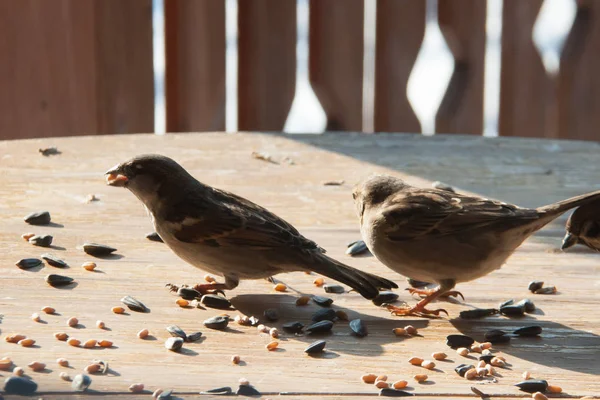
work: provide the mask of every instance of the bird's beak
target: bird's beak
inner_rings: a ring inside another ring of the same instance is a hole
[[[121,173],[121,165],[119,164],[105,172],[106,177],[106,181],[108,185],[118,187],[124,187],[128,181],[128,177]]]
[[[564,238],[562,244],[561,249],[564,250],[571,247],[575,245],[578,241],[577,237],[576,237],[570,233],[567,233]]]

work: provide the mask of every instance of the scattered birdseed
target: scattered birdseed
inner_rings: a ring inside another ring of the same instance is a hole
[[[63,371],[59,375],[60,378],[65,381],[71,381],[71,378],[69,374]]]
[[[527,380],[514,384],[521,390],[528,393],[543,392],[547,390],[548,386],[548,382],[545,380]]]
[[[78,325],[79,323],[78,319],[76,317],[72,317],[67,320],[67,325],[71,327],[74,327]]]
[[[297,321],[291,321],[293,322],[289,322],[282,325],[282,328],[287,332],[296,334],[301,333],[305,325]]]
[[[45,281],[50,285],[54,287],[58,287],[68,285],[74,282],[74,279],[66,276],[55,274],[50,274],[45,277]]]
[[[494,315],[498,314],[499,310],[494,308],[488,308],[486,309],[477,309],[461,311],[459,314],[460,318],[465,319],[476,319]]]
[[[234,355],[231,360],[234,365],[238,365],[240,363],[241,359],[239,355]]]
[[[487,395],[477,388],[473,386],[471,387],[471,391],[475,394],[479,396],[483,399],[488,397]]]
[[[125,311],[126,310],[122,307],[120,306],[116,306],[112,308],[111,311],[116,314],[123,314]]]
[[[340,285],[330,284],[326,284],[322,286],[324,287],[323,288],[326,293],[342,294],[346,292],[345,291],[344,287]]]
[[[88,243],[83,244],[82,248],[84,252],[90,255],[95,256],[105,256],[110,254],[116,251],[117,249],[112,247],[100,244],[94,243]]]
[[[139,393],[143,392],[144,388],[144,384],[140,383],[136,383],[129,386],[129,391],[133,393]]]
[[[4,391],[6,394],[10,394],[29,395],[34,393],[37,389],[38,385],[33,380],[23,377],[13,376],[9,377],[5,380]]]
[[[401,380],[394,382],[392,385],[393,388],[399,390],[397,389],[402,389],[406,387],[407,387],[408,383],[406,380]]]
[[[427,381],[428,377],[428,375],[424,374],[418,374],[413,377],[416,382],[421,383]]]
[[[384,304],[390,304],[396,302],[400,296],[396,293],[388,291],[387,291],[385,292],[381,292],[371,301],[377,306],[381,306]]]
[[[387,381],[388,377],[387,375],[379,375],[378,377],[377,375],[376,381]]]
[[[35,235],[28,240],[29,243],[40,247],[50,247],[52,243],[53,239],[53,236],[49,235]]]
[[[153,399],[157,399],[163,392],[163,389],[161,388],[159,388],[155,390],[152,395]]]
[[[454,369],[459,376],[464,377],[467,371],[468,371],[474,368],[474,365],[460,364]]]
[[[424,360],[422,358],[416,357],[412,357],[407,361],[411,364],[416,366],[420,366],[423,362]]]
[[[270,351],[275,351],[273,350],[277,349],[279,342],[277,341],[273,341],[266,345],[266,349]]]
[[[33,313],[31,317],[32,320],[36,322],[40,322],[41,320],[41,318],[39,314],[37,313]]]
[[[481,345],[476,343],[476,344],[471,345],[470,350],[472,352],[478,353],[482,353],[483,349],[482,349]]]
[[[26,259],[22,259],[15,263],[15,265],[21,269],[26,270],[37,267],[42,266],[43,264],[42,260],[35,258],[24,258]]]
[[[93,374],[98,372],[102,367],[101,365],[97,363],[93,363],[85,367],[84,371],[90,374]]]
[[[64,367],[68,367],[69,365],[69,361],[65,358],[58,358],[56,361],[58,365]]]
[[[67,343],[71,346],[75,347],[79,347],[81,343],[81,341],[77,339],[73,338],[69,338],[67,341]]]
[[[91,385],[92,381],[90,377],[84,374],[78,374],[73,378],[72,387],[75,391],[80,391],[82,392],[86,390]]]
[[[470,352],[468,348],[462,347],[456,350],[458,354],[464,357],[466,357]]]
[[[396,336],[406,336],[408,335],[405,329],[403,328],[395,328],[394,327],[393,332]]]
[[[318,322],[307,327],[306,327],[305,331],[309,334],[318,333],[325,333],[331,331],[331,330],[333,326],[333,322],[327,320],[323,320],[323,321]]]
[[[318,340],[310,344],[304,351],[305,353],[310,354],[315,354],[323,352],[326,345],[326,342],[322,340]]]
[[[187,342],[194,342],[199,340],[202,336],[202,332],[194,332],[196,333],[189,334],[185,340]]]
[[[314,295],[313,297],[312,295],[312,300],[318,305],[324,307],[328,307],[333,303],[333,299],[321,296]]]
[[[64,268],[68,267],[68,264],[63,260],[53,255],[48,253],[41,254],[41,258],[46,261],[48,265],[59,268]]]
[[[421,367],[431,370],[433,370],[434,369],[436,365],[433,361],[429,360],[425,360],[421,363]]]
[[[13,364],[11,359],[6,357],[0,359],[0,370],[9,370],[12,366]]]
[[[18,344],[19,345],[23,347],[30,347],[34,345],[36,340],[28,338],[19,341]]]
[[[464,377],[468,380],[472,380],[480,376],[475,368],[470,368],[464,375]]]
[[[239,396],[253,397],[254,396],[261,396],[261,393],[256,389],[252,386],[248,385],[240,385],[236,393]]]
[[[41,362],[36,361],[29,364],[28,365],[29,368],[36,372],[42,371],[46,369],[46,364]]]
[[[98,265],[94,262],[86,262],[82,264],[82,268],[83,268],[88,271],[94,271],[97,266]]]
[[[12,372],[16,376],[23,376],[25,372],[23,368],[19,367],[15,367]]]
[[[181,337],[169,337],[165,342],[165,348],[172,351],[178,351],[182,348],[184,341]]]
[[[407,334],[412,335],[414,335],[413,336],[418,334],[418,330],[415,327],[411,325],[408,325],[404,327],[404,328]]]
[[[69,337],[67,333],[62,332],[58,332],[54,334],[54,336],[55,338],[61,341],[66,341]]]
[[[432,353],[432,358],[436,360],[445,360],[447,358],[447,354],[442,352],[434,352],[436,353]]]
[[[53,314],[57,311],[53,308],[48,306],[45,306],[40,310],[47,314]]]
[[[502,315],[509,316],[519,317],[524,315],[525,311],[524,307],[523,307],[516,305],[509,305],[507,306],[501,307],[499,310]]]
[[[24,219],[25,222],[31,225],[48,225],[51,221],[51,217],[49,212],[47,211],[40,211],[38,212],[33,212],[25,216]]]
[[[209,283],[215,283],[216,281],[216,279],[212,276],[207,274],[204,276],[204,280]]]
[[[506,364],[506,362],[500,358],[499,357],[495,357],[490,360],[490,364],[496,367],[504,367]]]
[[[137,337],[141,339],[143,339],[147,338],[149,334],[149,330],[145,328],[144,328],[137,333]]]
[[[379,396],[386,397],[405,397],[414,396],[414,394],[404,391],[391,388],[384,388],[380,390],[379,395]]]
[[[548,287],[543,287],[534,291],[534,294],[553,294],[557,293],[557,289],[555,286],[552,286]]]
[[[346,321],[348,320],[348,316],[346,312],[342,310],[336,310],[335,313],[338,320],[342,321]]]
[[[326,186],[340,186],[344,184],[346,182],[343,180],[334,180],[332,181],[327,181],[323,182],[323,185]]]
[[[547,392],[551,393],[556,394],[562,393],[562,388],[558,386],[554,385],[548,385],[547,390]]]
[[[47,148],[39,148],[38,151],[41,155],[46,156],[62,154],[61,153],[56,147],[49,147]]]
[[[539,289],[543,287],[544,282],[542,281],[533,281],[529,283],[528,288],[531,292],[534,292]]]
[[[367,326],[365,324],[361,319],[356,319],[351,321],[350,320],[349,326],[353,335],[362,338],[362,337],[366,337],[368,334]]]
[[[200,393],[200,394],[209,395],[228,395],[233,394],[231,387],[218,387],[220,388],[216,388],[201,392]]]
[[[277,283],[273,288],[274,290],[279,292],[283,292],[287,291],[287,286],[285,284],[281,283]]]
[[[218,330],[224,330],[228,325],[229,319],[228,317],[220,316],[216,316],[205,320],[203,323],[207,328]]]
[[[268,153],[262,152],[253,151],[251,154],[251,156],[252,158],[264,161],[275,164],[280,164],[272,158]]]
[[[35,236],[35,233],[25,233],[21,235],[22,239],[25,239],[23,240],[28,241],[31,237]]]
[[[101,200],[94,194],[88,194],[86,197],[86,203],[90,203],[93,202]]]
[[[221,309],[226,310],[231,308],[231,303],[225,297],[212,294],[207,294],[202,296],[200,303],[204,306],[210,308]]]
[[[108,348],[113,346],[113,342],[108,340],[100,340],[102,341],[98,341],[98,345],[103,348]]]
[[[244,378],[240,378],[238,382],[240,386],[241,385],[248,385],[250,384],[248,379]]]
[[[484,342],[480,344],[481,348],[484,350],[488,350],[492,348],[492,343],[490,342]]]
[[[541,392],[537,392],[532,394],[532,398],[535,400],[548,400],[548,397],[542,393]]]
[[[542,333],[542,328],[541,326],[537,326],[533,325],[535,326],[528,326],[520,328],[512,332],[515,334],[521,336],[536,336]]]
[[[189,307],[189,301],[184,299],[178,299],[176,302],[177,305],[183,308],[184,307]]]
[[[155,232],[151,232],[147,234],[145,236],[148,240],[156,242],[163,242],[162,238]]]
[[[97,340],[93,339],[90,339],[85,342],[84,341],[83,347],[86,348],[92,348],[96,347],[97,344]]]
[[[271,328],[269,331],[269,335],[273,338],[278,338],[279,336],[279,330],[278,332],[277,328]]]
[[[372,373],[368,374],[366,374],[362,376],[361,375],[361,380],[365,383],[369,384],[373,384],[377,378],[377,375]]]
[[[472,345],[474,343],[474,339],[468,336],[456,334],[452,334],[454,335],[449,335],[448,334],[446,343],[449,347],[454,348],[468,347]]]
[[[17,343],[22,340],[27,338],[25,337],[27,336],[20,334],[13,334],[5,337],[5,341],[9,343]]]
[[[522,375],[522,377],[524,380],[528,380],[531,378],[531,374],[530,371],[524,371]]]
[[[348,255],[353,256],[362,254],[368,251],[368,248],[366,244],[363,240],[360,240],[349,243],[345,252]]]
[[[380,389],[389,388],[390,384],[385,381],[382,381],[380,380],[375,382],[375,386]]]
[[[302,296],[297,299],[296,300],[295,304],[297,305],[295,306],[303,306],[307,305],[310,299],[310,297],[308,296]]]
[[[120,301],[131,310],[136,312],[140,312],[144,313],[149,312],[149,309],[142,303],[138,300],[130,296],[124,296]]]

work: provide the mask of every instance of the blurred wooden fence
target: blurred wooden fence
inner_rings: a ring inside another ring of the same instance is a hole
[[[0,0],[0,138],[15,138],[153,131],[154,98],[153,93],[152,31],[151,0]],[[543,0],[504,0],[499,127],[500,135],[600,140],[600,3],[596,0],[579,0],[576,20],[561,56],[559,75],[552,77],[547,74],[532,41],[532,29]],[[225,0],[165,0],[167,131],[204,131],[225,129]],[[296,71],[296,0],[239,0],[238,130],[282,130],[293,101]],[[363,51],[363,0],[310,0],[309,80],[328,117],[328,130],[362,130]],[[420,132],[420,125],[406,97],[406,86],[423,38],[425,27],[425,0],[377,0],[374,130],[380,132]],[[439,0],[439,25],[455,60],[455,71],[436,117],[436,132],[482,135],[486,0]]]

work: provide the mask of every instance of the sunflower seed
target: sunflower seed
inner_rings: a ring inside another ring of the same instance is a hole
[[[46,148],[40,148],[38,149],[39,153],[43,155],[43,156],[56,155],[61,154],[61,152],[55,147],[50,147]]]
[[[350,320],[349,326],[351,330],[353,335],[359,337],[364,337],[368,335],[368,332],[367,327],[361,319],[356,319],[351,321]]]
[[[229,395],[233,393],[231,387],[220,387],[218,388],[210,389],[206,391],[200,392],[200,394],[208,395]]]
[[[199,292],[191,288],[187,288],[183,287],[177,290],[177,295],[181,297],[186,300],[193,300],[202,296]]]
[[[172,398],[173,390],[169,390],[171,389],[163,391],[160,395],[159,395],[155,398],[158,400],[169,400]]]
[[[531,292],[534,292],[539,289],[543,287],[544,282],[542,281],[533,281],[529,283],[528,288]]]
[[[372,301],[375,305],[380,306],[383,304],[390,303],[390,304],[396,302],[399,297],[399,295],[393,292],[385,291],[387,292],[380,292],[377,297],[375,297]]]
[[[534,302],[527,298],[522,300],[519,303],[515,304],[524,308],[525,312],[530,313],[534,312],[536,308]]]
[[[48,284],[54,287],[63,286],[70,284],[74,282],[74,279],[66,276],[55,274],[48,274],[45,279]]]
[[[455,193],[455,189],[451,186],[447,184],[440,181],[436,181],[432,183],[432,187],[435,189],[442,190],[450,192]]]
[[[485,340],[491,343],[505,343],[510,341],[510,336],[507,336],[505,331],[499,330],[491,330],[486,332],[485,332],[484,336]]]
[[[310,354],[322,353],[326,345],[326,342],[322,340],[318,340],[310,344],[304,351],[305,353]]]
[[[333,322],[327,320],[323,320],[323,321],[318,322],[309,326],[305,329],[308,334],[330,332],[333,326]]]
[[[51,221],[51,217],[49,212],[47,211],[41,211],[39,212],[33,212],[24,217],[24,221],[29,224],[34,225],[48,225]]]
[[[474,343],[474,339],[468,336],[456,334],[452,334],[454,335],[449,335],[448,334],[446,343],[449,347],[454,348],[465,347],[469,347]]]
[[[474,367],[473,365],[461,364],[454,368],[454,370],[457,374],[463,378],[466,372]]]
[[[548,287],[543,287],[538,289],[533,292],[536,294],[554,294],[557,292],[557,288],[554,286],[550,286]]]
[[[236,393],[237,395],[242,396],[252,397],[253,396],[261,396],[261,393],[251,385],[239,385],[238,389]]]
[[[475,319],[493,315],[498,314],[499,310],[492,308],[488,308],[490,309],[477,309],[462,311],[459,313],[460,318],[467,319]]]
[[[64,261],[53,255],[48,253],[46,253],[41,255],[41,258],[45,260],[48,264],[54,267],[63,268],[69,267],[68,266],[68,264]]]
[[[29,239],[29,243],[30,243],[36,246],[43,247],[48,247],[52,244],[53,238],[51,235],[35,235]]]
[[[540,326],[528,326],[517,329],[512,333],[521,336],[536,336],[542,333],[542,327]]]
[[[251,326],[255,326],[259,325],[260,321],[257,317],[253,316],[250,316],[248,319]]]
[[[138,312],[149,312],[150,310],[142,303],[138,300],[130,296],[124,296],[120,301],[130,309],[130,310]]]
[[[269,308],[264,311],[263,314],[267,321],[274,322],[278,320],[279,318],[279,314],[278,310],[273,308]]]
[[[34,393],[37,389],[37,384],[32,380],[22,377],[12,376],[5,379],[4,392],[8,394],[29,395]]]
[[[170,325],[172,326],[167,326],[166,329],[171,335],[171,336],[176,337],[182,338],[183,340],[187,340],[187,336],[185,332],[179,327],[175,325]]]
[[[286,332],[293,333],[301,333],[305,325],[297,321],[292,321],[294,322],[283,323],[282,327]]]
[[[427,282],[419,281],[411,278],[407,278],[407,281],[411,287],[416,288],[421,288],[426,286],[430,284]]]
[[[84,391],[90,386],[92,382],[91,378],[87,375],[83,374],[78,374],[73,378],[72,385],[71,385],[74,390],[83,392]]]
[[[314,295],[312,298],[313,301],[320,306],[324,307],[328,307],[333,303],[333,299],[321,296]]]
[[[43,265],[43,261],[37,258],[26,258],[18,261],[15,265],[24,270],[34,268]]]
[[[390,388],[382,388],[379,393],[379,396],[386,397],[407,397],[414,396],[414,394],[401,390]]]
[[[110,254],[117,250],[117,249],[109,246],[95,243],[84,243],[82,247],[84,252],[90,255],[95,256],[105,256]]]
[[[212,294],[207,294],[202,296],[200,303],[206,307],[210,308],[221,309],[225,310],[231,308],[231,304],[229,300],[224,297]]]
[[[146,235],[146,238],[151,241],[160,242],[162,243],[163,241],[161,237],[155,232],[151,232]]]
[[[528,381],[523,381],[514,385],[524,392],[530,393],[541,392],[545,392],[548,386],[548,382],[545,380],[526,380]]]
[[[368,248],[366,244],[363,240],[358,240],[349,244],[345,253],[348,255],[353,256],[358,255],[364,253],[368,251]]]
[[[499,304],[498,308],[501,308],[506,306],[513,305],[514,303],[514,299],[510,299],[504,302]]]
[[[194,342],[199,340],[202,336],[202,332],[194,332],[196,333],[189,334],[185,340],[187,342]]]
[[[168,338],[165,342],[165,348],[171,351],[178,351],[182,348],[184,341],[181,337],[170,337],[172,338]]]
[[[338,318],[337,317],[336,311],[330,308],[326,308],[324,309],[320,309],[315,312],[312,316],[311,320],[314,322],[319,322],[325,320],[334,321]]]
[[[224,330],[228,325],[229,319],[228,317],[220,316],[216,316],[205,320],[203,323],[207,328],[218,330]]]
[[[500,313],[506,316],[513,316],[511,317],[523,316],[525,312],[524,307],[523,307],[516,305],[509,305],[501,308],[499,309]]]
[[[345,293],[345,291],[344,287],[340,285],[327,284],[323,286],[323,287],[326,293],[330,293],[341,294]]]

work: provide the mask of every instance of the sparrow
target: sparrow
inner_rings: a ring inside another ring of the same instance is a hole
[[[582,244],[596,251],[600,251],[600,202],[592,202],[575,209],[567,221],[566,226],[566,234],[563,240],[561,248],[564,250],[578,244]]]
[[[405,315],[438,316],[444,309],[430,310],[425,308],[430,302],[443,295],[463,296],[458,292],[452,291],[457,283],[471,281],[484,276],[501,267],[508,258],[527,238],[553,220],[570,209],[590,203],[600,198],[600,190],[534,209],[528,209],[494,200],[436,189],[424,189],[411,186],[392,176],[378,175],[369,178],[354,187],[353,196],[360,221],[362,238],[376,258],[389,268],[409,278],[420,281],[438,283],[438,288],[426,290],[412,288],[408,291],[425,297],[413,307],[386,306],[395,315]]]
[[[108,185],[127,188],[142,202],[150,215],[156,231],[168,247],[179,257],[193,266],[223,277],[224,283],[201,284],[193,287],[201,293],[213,293],[217,291],[235,289],[241,279],[255,279],[268,278],[279,273],[297,271],[313,271],[348,285],[368,299],[376,297],[381,289],[397,288],[396,284],[386,279],[355,269],[325,255],[325,250],[299,233],[292,225],[259,205],[234,194],[199,182],[174,160],[160,155],[141,155],[116,166],[105,172]]]

